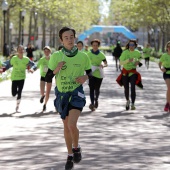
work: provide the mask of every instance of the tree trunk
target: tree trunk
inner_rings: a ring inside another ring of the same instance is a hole
[[[30,12],[29,25],[29,32],[28,39],[28,43],[30,43],[31,39],[31,35],[32,21],[32,9]]]
[[[46,38],[45,25],[46,27],[45,22],[45,17],[46,19],[45,14],[43,14],[43,22],[42,29],[43,33],[42,42],[42,48],[45,46],[46,42]]]

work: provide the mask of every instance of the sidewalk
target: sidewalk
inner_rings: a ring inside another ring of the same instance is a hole
[[[89,96],[89,91],[87,83],[84,86],[87,99],[87,103],[79,119],[80,141],[83,152],[83,160],[73,168],[76,170],[170,170],[170,148],[169,144],[170,134],[170,116],[163,111],[165,100],[166,88],[161,74],[156,63],[150,63],[150,67],[148,71],[144,65],[139,69],[143,79],[144,91],[137,88],[136,111],[125,111],[125,105],[124,90],[115,81],[119,73],[115,71],[115,65],[111,56],[107,56],[109,67],[105,68],[105,77],[101,88],[101,92],[99,102],[99,108],[94,112],[90,112],[88,107],[90,103]],[[21,113],[14,113],[16,101],[11,95],[11,81],[7,81],[0,83],[0,169],[5,170],[64,170],[64,167],[67,155],[63,134],[63,127],[62,122],[58,114],[56,114],[53,104],[54,94],[53,89],[47,107],[47,111],[44,113],[41,112],[43,106],[39,102],[40,97],[39,92],[39,70],[33,74],[28,74],[25,83],[20,109]],[[54,82],[53,87],[54,90]]]

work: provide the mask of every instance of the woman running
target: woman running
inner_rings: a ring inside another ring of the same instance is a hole
[[[124,87],[125,93],[125,97],[127,101],[126,104],[126,110],[129,110],[130,105],[129,94],[129,82],[131,85],[131,110],[135,110],[136,109],[135,106],[136,92],[135,85],[137,84],[138,76],[140,76],[136,70],[137,65],[141,62],[139,62],[141,55],[139,51],[135,49],[137,47],[137,43],[136,40],[132,40],[134,39],[130,40],[129,41],[126,46],[125,50],[123,51],[120,57],[120,65],[123,65],[122,73],[122,82]]]
[[[160,59],[159,63],[159,67],[160,69],[163,73],[163,78],[165,81],[167,87],[166,98],[166,103],[164,109],[164,111],[168,111],[166,112],[170,111],[170,40],[168,43],[167,41],[166,48],[166,53],[163,54]]]
[[[46,88],[46,94],[45,91],[45,87],[46,83],[45,80],[45,76],[48,70],[48,65],[51,53],[51,50],[49,46],[45,46],[43,49],[44,53],[44,56],[38,61],[37,68],[40,68],[40,76],[41,74],[40,83],[40,92],[41,94],[40,103],[43,103],[44,102],[44,98],[45,98],[45,102],[43,106],[43,111],[47,110],[46,109],[46,105],[49,99],[49,96],[51,89],[52,84],[49,83],[48,86],[50,87]]]
[[[10,60],[6,61],[4,65],[6,69],[10,69],[8,68],[13,67],[11,75],[12,85],[12,96],[16,96],[17,95],[16,112],[18,111],[21,100],[22,91],[23,89],[26,76],[26,72],[27,66],[30,66],[31,68],[30,72],[33,68],[34,71],[36,68],[36,67],[35,63],[28,58],[29,57],[24,56],[24,47],[21,45],[20,44],[17,48],[17,54],[13,56],[12,57]]]
[[[102,81],[104,77],[103,68],[108,66],[107,63],[106,57],[105,57],[104,53],[103,53],[99,50],[100,42],[98,39],[95,39],[91,41],[92,50],[88,53],[87,54],[89,57],[91,61],[92,74],[92,78],[89,79],[90,96],[91,104],[90,103],[89,107],[91,111],[95,111],[96,108],[98,108],[98,101],[100,92],[100,88],[102,83]],[[103,61],[104,65],[102,63]]]

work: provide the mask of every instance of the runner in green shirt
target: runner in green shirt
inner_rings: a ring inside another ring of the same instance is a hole
[[[87,54],[89,52],[88,45],[85,45],[84,51],[83,52]]]
[[[166,50],[167,52],[162,55],[159,62],[159,67],[160,69],[163,73],[163,77],[165,81],[167,88],[166,97],[166,101],[167,99],[164,109],[164,111],[168,111],[166,112],[170,111],[170,41],[168,42],[167,42],[166,46]]]
[[[148,70],[149,68],[149,62],[152,50],[152,47],[151,49],[149,42],[144,49],[143,47],[143,56],[145,60],[145,65],[147,68]]]
[[[106,67],[107,67],[107,61],[105,55],[99,49],[100,44],[100,40],[96,39],[95,39],[91,41],[92,49],[88,54],[87,52],[87,54],[91,61],[92,74],[92,78],[90,79],[89,80],[90,97],[91,103],[89,106],[90,110],[93,111],[98,108],[98,102],[100,91],[100,89],[104,76],[103,68]]]
[[[136,40],[129,40],[129,41],[126,46],[125,50],[123,52],[120,57],[120,65],[124,65],[123,66],[122,72],[128,72],[127,74],[123,74],[122,76],[122,80],[125,91],[125,97],[127,101],[126,104],[126,110],[129,110],[130,105],[129,94],[129,82],[131,85],[131,102],[132,102],[131,106],[131,110],[135,110],[136,109],[135,107],[136,91],[135,87],[137,78],[137,74],[134,74],[135,71],[136,73],[136,68],[139,63],[141,55],[139,51],[135,49],[137,47],[137,43]]]
[[[12,96],[16,96],[17,94],[17,101],[16,108],[16,112],[18,111],[20,102],[21,100],[22,91],[23,89],[26,76],[26,72],[27,66],[30,66],[31,68],[30,72],[33,68],[34,71],[36,68],[36,67],[35,63],[28,58],[29,57],[24,56],[24,47],[21,45],[19,45],[17,49],[17,55],[12,56],[12,58],[6,62],[5,63],[5,68],[8,69],[11,67],[13,67],[11,75],[12,85]]]
[[[51,89],[52,84],[49,83],[48,86],[48,88],[46,88],[46,94],[45,91],[45,87],[46,83],[45,80],[45,76],[48,70],[48,65],[51,53],[51,50],[49,46],[45,46],[43,49],[44,53],[44,56],[38,61],[37,68],[40,68],[40,76],[41,74],[40,83],[40,92],[41,94],[40,103],[43,103],[44,102],[44,98],[45,98],[45,102],[43,106],[43,111],[47,110],[46,109],[46,105],[49,99],[49,96]]]
[[[81,160],[81,148],[79,144],[79,131],[77,127],[77,122],[81,112],[86,102],[82,84],[91,76],[91,68],[90,61],[86,54],[78,50],[76,46],[74,46],[75,36],[76,33],[74,29],[67,27],[63,27],[59,32],[59,36],[61,43],[62,41],[63,46],[62,50],[56,52],[51,55],[49,62],[49,68],[45,78],[47,82],[47,84],[52,82],[52,78],[56,75],[56,83],[57,85],[55,89],[56,98],[54,104],[57,110],[60,114],[63,122],[64,128],[64,133],[65,141],[67,146],[68,154],[67,160],[65,166],[65,170],[72,170],[74,163],[79,163]],[[86,72],[86,75],[83,74]]]
[[[82,41],[78,41],[77,43],[77,47],[79,51],[84,51],[83,46],[84,48],[84,45]]]

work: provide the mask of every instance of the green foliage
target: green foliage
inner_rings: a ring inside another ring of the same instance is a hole
[[[75,0],[67,0],[63,1],[59,0],[26,0],[8,0],[8,4],[10,5],[10,22],[13,22],[15,30],[18,30],[19,24],[19,11],[24,10],[26,10],[25,23],[26,23],[25,28],[27,27],[28,28],[29,19],[29,15],[31,11],[36,11],[38,14],[39,21],[39,25],[42,25],[43,17],[45,13],[45,18],[47,26],[47,29],[50,24],[64,26],[70,26],[76,29],[77,32],[81,32],[88,28],[99,20],[100,16],[99,10],[99,4],[98,0],[83,0],[79,1]],[[0,17],[2,20],[2,14],[1,12]]]
[[[119,21],[119,23],[126,26],[130,26],[132,28],[144,26],[154,25],[157,24],[161,27],[162,26],[166,23],[166,24],[170,22],[170,1],[166,0],[150,0],[152,1],[144,0],[131,0],[127,1],[123,0],[116,1],[118,0],[111,0],[110,11],[109,17],[110,21]]]

